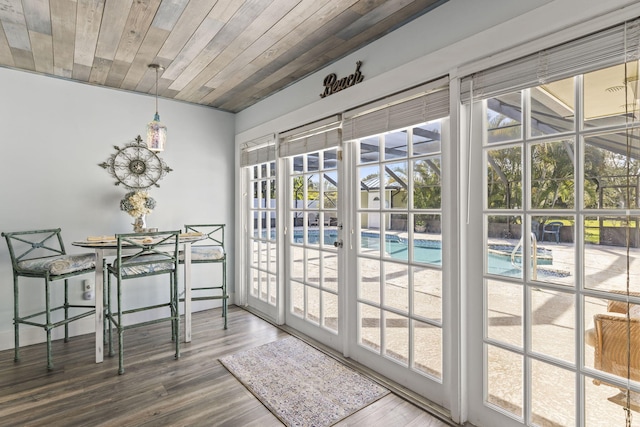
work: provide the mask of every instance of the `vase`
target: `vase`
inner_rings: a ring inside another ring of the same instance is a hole
[[[144,214],[137,217],[136,217],[133,224],[132,223],[134,232],[139,233],[144,232],[146,228],[146,217]]]

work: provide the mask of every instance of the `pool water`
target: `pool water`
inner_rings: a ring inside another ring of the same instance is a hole
[[[521,258],[521,253],[517,252],[513,265],[511,255],[514,247],[509,245],[491,246],[488,255],[488,273],[498,275],[513,277],[522,277]],[[440,240],[418,239],[413,239],[413,252],[414,262],[442,266],[442,255],[441,244]],[[408,239],[389,234],[385,237],[384,250],[386,255],[398,260],[408,261]],[[361,249],[378,251],[380,248],[380,234],[371,232],[361,232]],[[538,265],[551,265],[553,262],[550,251],[542,248],[538,248]],[[323,244],[331,246],[337,239],[337,229],[324,229]],[[318,244],[320,237],[319,230],[307,230],[308,244]],[[293,238],[295,243],[301,244],[304,240],[303,230],[295,230]],[[552,273],[539,268],[538,271],[539,275],[558,275],[557,271]]]
[[[415,239],[413,249],[414,261],[435,265],[442,265],[442,260],[441,241],[422,239]],[[408,261],[408,240],[392,235],[387,235],[385,241],[385,246],[384,250],[387,255],[395,259]],[[361,248],[378,250],[380,246],[380,239],[378,234],[374,233],[363,233],[361,239]]]

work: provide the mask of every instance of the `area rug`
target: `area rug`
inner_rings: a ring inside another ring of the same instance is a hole
[[[224,366],[277,417],[287,426],[312,426],[317,427],[330,426],[389,393],[388,390],[334,359],[294,337],[289,337],[219,359]]]

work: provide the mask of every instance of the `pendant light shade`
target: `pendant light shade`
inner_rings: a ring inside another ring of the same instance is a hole
[[[149,67],[155,69],[156,73],[156,82],[155,86],[156,94],[155,93],[156,101],[156,110],[153,121],[149,122],[147,126],[147,146],[149,150],[157,152],[163,151],[165,147],[167,135],[167,127],[161,123],[158,111],[158,72],[164,68],[157,64],[150,64]]]

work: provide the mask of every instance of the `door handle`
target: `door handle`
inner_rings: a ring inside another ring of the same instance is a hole
[[[334,245],[334,247],[338,248],[342,248],[343,246],[343,242],[342,240],[339,240],[335,241],[333,245]]]

